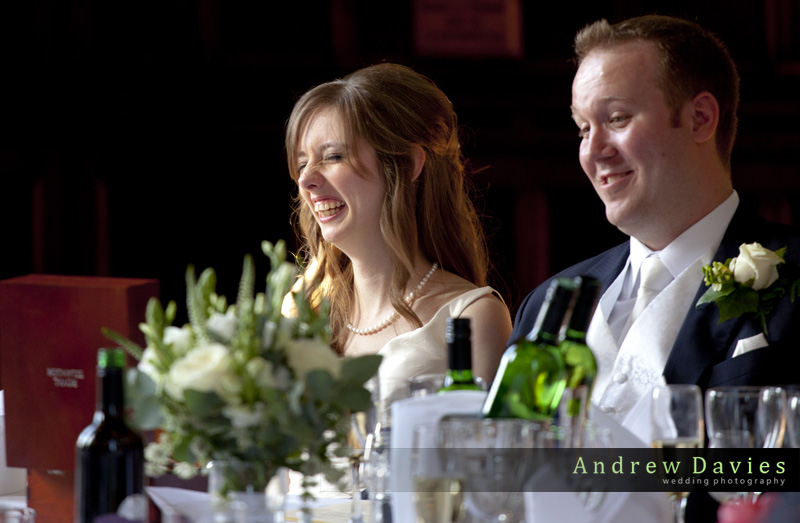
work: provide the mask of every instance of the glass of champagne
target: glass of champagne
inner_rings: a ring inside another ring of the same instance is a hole
[[[651,446],[656,449],[666,449],[699,448],[703,446],[704,438],[704,420],[701,390],[697,385],[667,385],[657,387],[653,390],[651,404]],[[674,505],[674,514],[676,523],[683,523],[688,492],[670,492]]]
[[[428,523],[455,523],[463,520],[466,512],[463,502],[463,494],[464,472],[457,460],[451,459],[452,455],[449,450],[440,448],[440,428],[437,423],[418,424],[414,427],[411,472],[414,489],[413,498],[417,521]]]

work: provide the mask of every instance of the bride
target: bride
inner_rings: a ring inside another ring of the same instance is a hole
[[[308,264],[302,278],[314,303],[326,297],[331,303],[332,348],[340,355],[382,354],[381,376],[406,379],[426,373],[444,373],[448,367],[444,320],[449,316],[471,318],[474,370],[487,383],[493,378],[512,328],[509,311],[497,292],[487,285],[488,258],[479,220],[468,194],[455,114],[448,98],[427,78],[402,65],[385,63],[358,70],[350,75],[312,88],[297,101],[286,128],[286,151],[290,172],[298,187],[294,223],[302,244],[299,255]]]

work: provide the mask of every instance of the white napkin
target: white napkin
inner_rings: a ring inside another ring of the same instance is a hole
[[[760,334],[747,338],[738,340],[735,350],[732,357],[736,357],[753,350],[766,347],[769,345],[763,333],[758,333]]]
[[[557,474],[553,474],[549,466],[543,466],[526,483],[524,495],[525,507],[525,523],[532,523],[542,522],[546,523],[558,521],[567,522],[578,522],[589,521],[590,513],[585,510],[576,493],[570,491],[569,487],[563,482]],[[562,492],[550,492],[550,487],[563,488]],[[546,485],[546,491],[538,492],[537,485]]]
[[[411,398],[395,401],[391,407],[392,424],[391,439],[391,449],[402,449],[404,456],[409,456],[413,443],[414,426],[421,423],[436,423],[447,414],[476,414],[480,412],[488,393],[479,391],[453,391],[446,394]],[[392,506],[393,521],[400,523],[416,523],[413,507],[413,486],[410,471],[410,459],[391,459],[390,482],[393,499]]]
[[[564,492],[525,492],[526,514],[526,523],[548,523],[556,521],[575,523],[612,523],[634,521],[638,523],[655,523],[670,522],[672,517],[672,508],[666,493],[660,492],[608,492],[599,506],[591,512],[587,510],[574,492],[569,492],[565,485]],[[650,403],[653,386],[647,393],[641,397],[631,410],[622,424],[593,405],[590,406],[590,417],[598,427],[609,429],[612,434],[613,446],[619,448],[649,448],[650,432]],[[553,475],[547,475],[545,469],[538,472],[542,476],[541,481],[550,481],[548,491],[552,488]],[[535,489],[536,475],[528,483],[529,490]]]
[[[525,495],[525,523],[547,523],[558,522],[581,523],[611,523],[626,522],[649,523],[672,523],[672,507],[666,493],[660,492],[607,492],[597,508],[591,511],[587,510],[575,492],[568,491],[564,484],[564,492],[534,492],[536,479],[535,475],[527,485]],[[552,483],[557,480],[543,468],[540,472],[540,481],[547,481],[550,487],[558,487]]]
[[[4,496],[13,495],[25,494],[27,475],[27,471],[25,468],[11,467],[7,467],[5,436],[4,399],[4,391],[0,390],[0,495]]]
[[[622,423],[622,428],[625,429],[639,440],[640,446],[649,447],[651,442],[651,406],[653,391],[656,387],[665,386],[667,381],[660,375],[656,383],[646,389],[644,393],[633,406],[625,418]],[[614,446],[619,447],[624,447],[629,445],[624,445],[614,440]]]

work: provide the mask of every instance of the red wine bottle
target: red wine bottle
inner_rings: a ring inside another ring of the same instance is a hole
[[[116,515],[118,521],[143,521],[147,514],[147,502],[143,495],[144,454],[142,438],[126,424],[124,410],[123,374],[125,370],[125,352],[121,349],[99,349],[97,363],[97,405],[92,423],[80,433],[76,445],[75,492],[75,522],[93,523],[102,516]]]

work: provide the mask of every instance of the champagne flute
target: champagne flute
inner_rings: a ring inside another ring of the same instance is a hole
[[[703,446],[704,436],[704,421],[701,389],[695,385],[668,385],[656,387],[653,391],[651,402],[651,443],[653,448],[663,449],[699,448]],[[675,523],[683,523],[688,492],[671,492],[669,496],[673,499]]]
[[[417,520],[426,523],[457,523],[464,519],[466,512],[463,501],[464,472],[459,461],[451,458],[455,455],[452,449],[439,449],[440,428],[437,423],[415,425],[413,435],[411,472],[414,489],[413,497]]]

